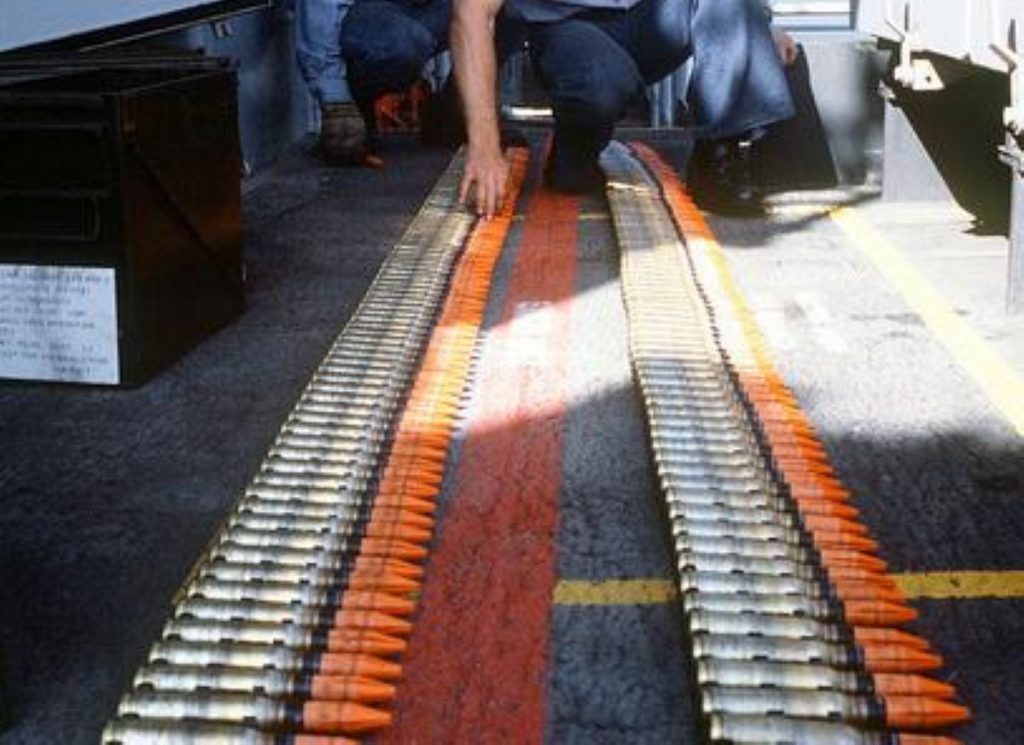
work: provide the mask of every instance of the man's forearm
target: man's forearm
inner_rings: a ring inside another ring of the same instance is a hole
[[[500,152],[499,133],[495,92],[496,86],[496,59],[492,29],[493,22],[500,5],[490,0],[454,0],[450,42],[455,76],[464,107],[469,145],[471,149],[495,150]]]

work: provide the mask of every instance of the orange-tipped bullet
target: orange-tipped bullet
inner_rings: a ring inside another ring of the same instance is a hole
[[[334,626],[341,628],[362,629],[376,631],[387,634],[406,636],[411,633],[412,625],[407,621],[397,617],[376,611],[354,610],[343,609],[334,614]]]
[[[381,571],[353,571],[348,578],[348,588],[354,590],[376,592],[411,593],[419,591],[422,585],[420,581]]]
[[[845,618],[853,626],[897,626],[918,618],[918,612],[910,607],[888,602],[851,600],[844,603]]]
[[[885,720],[888,726],[898,729],[937,729],[970,721],[970,712],[966,707],[946,701],[907,696],[888,696],[883,699],[885,707]]]
[[[861,523],[841,518],[812,515],[805,515],[803,521],[805,526],[810,532],[856,536],[868,536],[868,529]]]
[[[860,513],[856,507],[836,501],[814,499],[810,500],[799,497],[794,497],[794,500],[798,506],[801,513],[809,515],[813,514],[827,516],[849,519],[855,519],[859,517]]]
[[[343,701],[351,701],[363,703],[379,703],[391,701],[395,698],[396,690],[395,686],[376,680],[360,677],[348,677],[332,675],[314,675],[310,682],[310,698],[318,700]]]
[[[924,651],[930,649],[927,640],[913,634],[898,629],[866,627],[853,627],[854,639],[862,644],[882,646],[887,645],[901,646]]]
[[[898,674],[878,673],[873,675],[873,683],[875,691],[879,694],[885,696],[911,696],[938,699],[953,699],[956,694],[955,686],[922,675],[912,674]]]
[[[840,485],[826,483],[819,477],[804,477],[799,474],[793,474],[788,470],[783,472],[783,477],[790,488],[791,493],[796,497],[804,499],[814,499],[838,502],[848,502],[852,496],[850,492]]]
[[[357,653],[325,652],[319,656],[319,673],[326,675],[364,677],[382,680],[394,680],[401,677],[402,669],[399,664],[368,655]]]
[[[432,531],[419,528],[401,523],[390,521],[374,521],[367,524],[365,532],[366,537],[394,539],[423,544],[429,542],[432,536]]]
[[[821,548],[819,553],[826,567],[836,567],[843,566],[856,567],[881,572],[887,571],[887,564],[878,557],[858,551],[836,548],[838,549]]]
[[[897,587],[894,581],[887,575],[871,569],[866,569],[862,567],[839,564],[832,566],[826,562],[825,567],[830,577],[838,581],[851,582],[867,582],[882,587],[895,589]]]
[[[942,667],[943,661],[941,657],[933,653],[919,649],[886,644],[880,645],[867,643],[860,645],[864,654],[865,666],[868,671],[874,673],[917,673],[935,670]]]
[[[846,533],[836,533],[820,531],[812,531],[815,544],[820,547],[823,553],[828,549],[845,549],[866,552],[877,552],[878,544],[874,540],[863,535],[854,535]]]
[[[425,441],[421,441],[416,433],[399,431],[396,436],[396,440],[389,452],[393,455],[422,455],[427,454],[436,458],[443,459],[447,453],[447,448]]]
[[[393,522],[421,530],[432,531],[435,522],[431,516],[404,509],[400,507],[394,507],[384,504],[375,504],[370,514],[369,522]]]
[[[400,473],[382,477],[381,485],[378,490],[378,494],[392,494],[404,497],[417,497],[429,500],[437,496],[439,483],[433,484],[424,483],[406,474]]]
[[[345,652],[384,656],[399,654],[405,651],[407,644],[403,639],[379,632],[363,629],[341,628],[333,628],[328,631],[326,645],[327,651],[338,652]]]
[[[363,537],[359,545],[359,555],[391,557],[408,560],[424,560],[428,554],[427,549],[423,546],[396,538],[378,537]]]
[[[388,712],[351,702],[319,701],[309,701],[304,704],[302,715],[302,727],[305,731],[313,733],[360,733],[374,731],[388,726],[391,722],[391,716]]]
[[[409,598],[386,592],[380,592],[358,591],[350,589],[343,594],[339,607],[343,609],[356,610],[377,611],[400,616],[407,616],[412,614],[416,607],[416,602]]]
[[[386,507],[400,509],[424,515],[433,515],[437,509],[437,503],[431,499],[425,499],[392,493],[386,493],[379,490],[377,495],[374,500],[374,507]]]
[[[385,571],[392,574],[413,579],[420,579],[424,576],[425,570],[421,565],[395,558],[374,556],[365,556],[360,554],[356,560],[354,567],[354,571],[375,571],[380,572]]]
[[[904,594],[897,589],[888,587],[881,583],[860,580],[848,581],[838,577],[831,580],[837,596],[845,601],[878,601],[893,604],[903,604],[906,599]]]

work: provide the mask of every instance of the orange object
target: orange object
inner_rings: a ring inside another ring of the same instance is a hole
[[[407,648],[407,644],[403,639],[380,632],[365,629],[351,628],[334,628],[329,631],[327,637],[327,650],[334,652],[347,652],[386,656],[402,653]]]
[[[376,611],[343,609],[334,614],[334,627],[372,630],[387,634],[407,635],[411,632],[412,626],[408,621],[401,618]]]
[[[412,614],[415,609],[415,601],[402,595],[389,592],[348,590],[343,596],[339,605],[339,609],[353,610],[376,611],[392,615],[407,616]]]
[[[314,675],[311,680],[310,685],[311,698],[316,700],[349,701],[364,703],[381,703],[393,700],[396,693],[395,687],[390,684],[368,678],[353,676],[321,675]]]
[[[353,571],[348,578],[347,585],[349,589],[358,591],[381,592],[411,593],[419,591],[423,582],[386,572],[376,571]]]
[[[930,652],[916,648],[884,644],[862,643],[860,648],[864,651],[865,666],[868,671],[874,673],[924,672],[938,669],[942,667],[943,661],[941,657]]]
[[[936,699],[951,699],[955,697],[956,691],[952,685],[922,675],[910,674],[879,673],[872,676],[876,692],[884,696],[909,696],[924,697]]]
[[[433,517],[401,507],[375,503],[369,517],[369,522],[392,522],[405,525],[418,530],[432,531],[435,523]]]
[[[365,536],[370,537],[401,540],[413,543],[428,543],[432,536],[431,531],[391,520],[383,520],[370,521],[365,528]]]
[[[840,548],[831,549],[821,548],[819,552],[825,567],[853,567],[882,572],[887,571],[887,565],[882,559],[859,551]]]
[[[970,712],[966,707],[946,701],[912,696],[889,696],[881,698],[884,701],[887,725],[897,729],[936,729],[970,721]]]
[[[817,515],[847,519],[856,519],[860,514],[858,509],[841,501],[813,498],[808,498],[794,495],[794,499],[802,514]]]
[[[427,549],[419,545],[404,540],[381,537],[364,537],[359,546],[359,555],[391,557],[409,560],[421,560],[426,558],[428,554]]]
[[[304,730],[314,733],[362,733],[380,729],[391,723],[391,715],[385,711],[352,702],[318,701],[309,701],[304,704],[302,712],[302,726]]]
[[[804,515],[802,520],[808,531],[866,537],[868,533],[867,528],[861,523],[842,518],[816,515]]]
[[[882,601],[873,601],[851,600],[844,602],[845,619],[853,626],[897,626],[918,618],[918,611],[900,604]]]
[[[379,572],[384,572],[411,579],[421,579],[425,571],[421,565],[400,559],[387,557],[371,556],[360,555],[356,560],[354,570],[358,572],[374,571]]]
[[[325,652],[319,656],[319,672],[326,675],[366,677],[382,680],[393,680],[401,677],[402,667],[396,663],[384,660],[373,656],[360,653],[334,652]]]
[[[827,549],[849,549],[866,552],[874,552],[879,547],[875,541],[862,535],[856,535],[844,533],[836,533],[820,531],[813,531],[813,537],[816,545],[822,549],[822,554]]]
[[[383,493],[379,492],[374,501],[374,507],[382,507],[399,508],[403,510],[428,516],[432,516],[437,510],[436,502],[431,499],[393,493]]]
[[[867,601],[874,600],[894,604],[900,604],[905,603],[906,599],[903,593],[897,588],[887,587],[883,584],[869,581],[857,580],[850,581],[840,577],[832,577],[831,581],[837,596],[845,601]]]
[[[901,630],[892,628],[854,627],[853,632],[856,641],[861,644],[878,645],[889,645],[907,647],[924,651],[929,650],[929,644],[925,639]]]

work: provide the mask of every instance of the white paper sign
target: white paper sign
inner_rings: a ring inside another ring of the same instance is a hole
[[[119,380],[115,270],[107,268],[93,268],[0,264],[0,378],[116,384]]]

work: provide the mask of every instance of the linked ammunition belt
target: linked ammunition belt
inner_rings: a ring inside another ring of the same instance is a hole
[[[826,452],[773,369],[742,298],[725,275],[718,247],[708,227],[671,172],[647,148],[635,147],[647,167],[618,143],[605,153],[611,208],[621,251],[621,278],[627,313],[631,363],[645,403],[651,442],[676,549],[680,594],[690,634],[700,705],[710,741],[738,743],[886,743],[915,741],[901,731],[931,730],[965,720],[967,711],[951,702],[953,687],[921,674],[942,664],[922,639],[897,628],[916,615],[887,576],[872,541],[827,462]]]
[[[459,168],[454,162],[433,190],[300,397],[254,479],[178,594],[172,615],[102,736],[105,743],[345,743],[346,736],[368,733],[390,723],[385,704],[394,698],[394,682],[402,670],[395,658],[404,649],[433,526],[434,497],[440,487],[445,453],[486,297],[471,287],[446,294],[455,260],[466,245],[474,220],[461,209],[453,208]],[[487,286],[504,234],[483,241],[460,263],[460,271],[473,273]],[[443,334],[434,330],[443,302]]]

